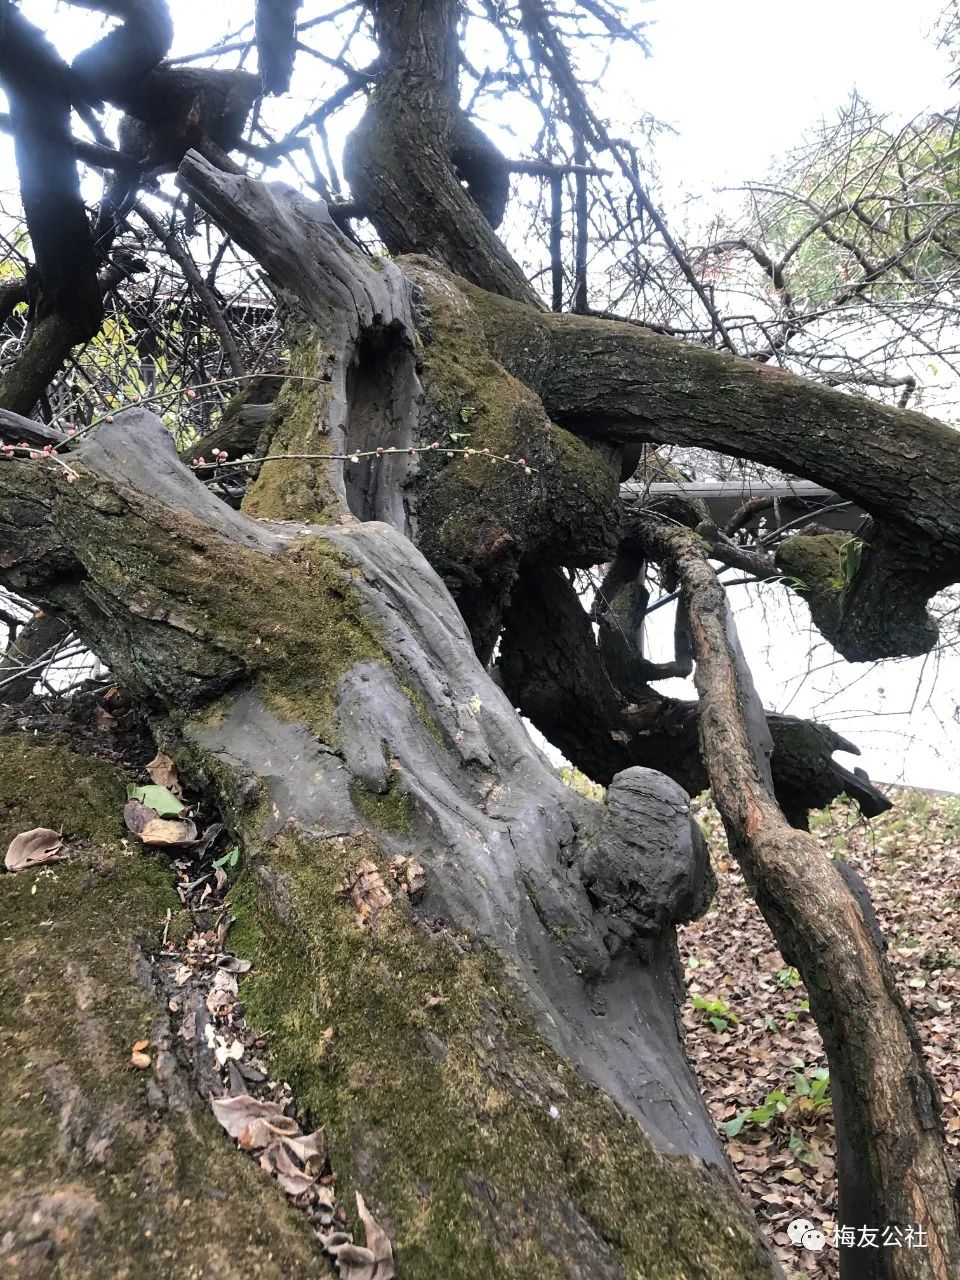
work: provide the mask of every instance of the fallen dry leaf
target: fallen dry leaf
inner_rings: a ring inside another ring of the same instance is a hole
[[[129,799],[125,804],[123,810],[123,818],[126,828],[136,835],[140,835],[148,822],[156,819],[158,815],[155,810],[134,799]]]
[[[5,866],[8,872],[16,872],[29,867],[64,858],[66,854],[62,852],[64,842],[61,834],[48,828],[35,828],[17,835],[9,844],[5,857]]]
[[[109,732],[116,728],[118,722],[116,718],[108,711],[104,707],[97,705],[94,712],[97,729],[101,732]]]
[[[210,1013],[216,1015],[223,1014],[233,1004],[238,994],[238,983],[236,975],[224,968],[219,968],[216,972],[209,991],[206,997],[206,1007]]]
[[[392,901],[392,896],[373,860],[369,858],[363,858],[351,877],[346,880],[342,891],[352,897],[355,908],[355,920],[362,926],[367,926],[373,923],[377,917]]]
[[[795,1074],[827,1066],[822,1045],[806,1005],[806,993],[797,974],[781,956],[726,846],[718,814],[702,799],[693,805],[707,835],[718,880],[717,899],[708,914],[679,931],[690,993],[723,1002],[740,1020],[719,1032],[689,1000],[684,1010],[687,1048],[714,1119],[721,1127],[762,1106],[773,1091],[782,1090],[790,1104],[785,1114],[760,1121],[751,1118],[726,1145],[763,1228],[788,1275],[838,1280],[837,1250],[799,1251],[786,1234],[787,1223],[799,1217],[813,1222],[830,1239],[839,1220],[832,1107],[811,1110],[809,1099],[796,1097]],[[812,833],[828,856],[839,851],[865,877],[890,947],[888,955],[913,1013],[943,1100],[949,1157],[954,1172],[960,1172],[960,971],[955,904],[960,898],[960,803],[956,796],[898,788],[888,789],[896,808],[867,823],[842,802],[811,816]]]
[[[391,1243],[386,1233],[370,1213],[359,1190],[356,1194],[358,1212],[366,1234],[366,1246],[356,1244],[343,1233],[337,1233],[325,1242],[325,1248],[336,1260],[341,1280],[394,1280],[395,1270]]]
[[[421,897],[425,884],[425,872],[423,866],[412,857],[395,857],[390,864],[391,874],[403,893],[407,894],[411,901],[415,902]]]
[[[260,1166],[268,1172],[275,1175],[283,1188],[292,1198],[301,1195],[315,1187],[324,1163],[324,1155],[320,1149],[320,1141],[323,1137],[322,1131],[299,1138],[286,1137],[271,1143],[260,1155]]]
[[[155,817],[147,822],[140,832],[136,833],[144,844],[154,846],[186,845],[195,843],[197,839],[197,828],[190,819],[164,819]]]
[[[296,1197],[311,1189],[316,1182],[316,1178],[306,1173],[298,1167],[280,1145],[268,1147],[260,1156],[260,1166],[266,1171],[275,1175],[282,1188],[289,1196]]]
[[[182,797],[182,791],[173,759],[164,753],[159,753],[145,766],[148,774],[154,784],[165,787],[178,797]]]
[[[279,1105],[271,1101],[262,1101],[247,1094],[240,1094],[235,1096],[218,1098],[211,1101],[211,1106],[218,1121],[231,1137],[235,1138],[243,1149],[252,1150],[267,1146],[278,1138],[300,1136],[299,1127],[294,1120],[284,1115]]]
[[[214,1051],[216,1060],[221,1067],[229,1061],[238,1061],[243,1057],[244,1051],[243,1043],[236,1038],[229,1045],[219,1038]]]

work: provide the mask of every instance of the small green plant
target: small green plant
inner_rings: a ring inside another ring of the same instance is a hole
[[[721,1126],[723,1133],[730,1138],[737,1137],[747,1125],[765,1126],[778,1117],[790,1113],[815,1114],[831,1106],[832,1100],[829,1091],[829,1071],[825,1068],[816,1068],[808,1072],[792,1072],[792,1086],[789,1092],[782,1089],[773,1090],[767,1094],[761,1106],[741,1111],[732,1119]],[[797,1137],[797,1142],[807,1151],[806,1144]],[[792,1136],[790,1149],[796,1150]]]
[[[809,1000],[805,998],[800,1000],[796,1008],[789,1011],[786,1015],[787,1022],[796,1022],[802,1013],[809,1013]]]
[[[739,1023],[739,1018],[730,1008],[722,998],[708,998],[698,995],[694,995],[692,1001],[693,1008],[710,1024],[717,1033],[725,1031],[732,1025]]]
[[[235,845],[220,858],[213,861],[212,865],[214,869],[225,868],[232,871],[238,864],[240,856],[240,847]]]
[[[792,966],[781,968],[778,972],[777,979],[780,986],[784,988],[793,989],[797,988],[800,984],[800,976],[798,970]]]
[[[838,572],[829,579],[831,586],[842,596],[846,594],[853,582],[860,564],[864,544],[862,540],[855,537],[851,537],[842,543],[838,551]]]

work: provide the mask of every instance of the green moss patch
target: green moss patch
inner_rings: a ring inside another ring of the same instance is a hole
[[[419,351],[425,399],[421,412],[421,435],[440,442],[441,450],[422,456],[418,492],[422,548],[435,566],[470,566],[480,572],[512,542],[522,554],[565,557],[564,563],[596,563],[613,551],[619,530],[617,494],[620,469],[611,456],[551,423],[536,395],[506,371],[491,357],[480,320],[455,277],[438,287],[436,263],[427,272],[416,259],[408,259],[403,267],[423,287],[428,319]],[[491,460],[504,455],[524,459],[537,474],[527,476],[524,469]],[[477,455],[446,457],[443,447],[476,449]]]
[[[98,623],[103,648],[118,676],[136,690],[161,691],[168,706],[194,706],[198,694],[245,672],[256,683],[266,703],[280,715],[305,721],[321,735],[332,735],[336,687],[343,673],[357,662],[383,656],[374,627],[365,616],[352,578],[358,571],[343,553],[318,535],[305,537],[283,554],[255,551],[224,539],[184,511],[173,511],[137,496],[135,512],[126,497],[84,474],[74,486],[63,484],[61,518],[73,522],[91,589],[129,605],[133,623],[122,613],[115,633],[108,615]],[[74,503],[74,492],[82,488],[95,490]],[[136,643],[131,643],[130,624],[140,628]]]
[[[167,858],[148,855],[120,834],[125,780],[106,765],[75,755],[61,745],[9,736],[0,741],[0,841],[31,825],[63,826],[73,860],[0,877],[0,1262],[6,1274],[82,1280],[142,1276],[213,1276],[244,1280],[317,1274],[320,1265],[309,1227],[284,1205],[282,1194],[225,1138],[205,1106],[176,1073],[165,1010],[153,992],[141,949],[157,945],[167,914],[179,911]],[[151,1069],[137,1070],[130,1065],[131,1046],[140,1039],[150,1040]]]
[[[391,771],[385,791],[381,793],[372,790],[356,779],[352,785],[350,793],[354,804],[370,826],[377,830],[398,834],[408,834],[411,827],[412,815],[409,797],[400,788],[398,776]]]
[[[323,378],[331,354],[319,329],[304,320],[289,320],[286,327],[291,349],[288,374],[275,402],[275,414],[278,424],[272,436],[269,453],[274,454],[316,454],[330,451],[330,440],[326,430],[326,418],[332,394],[332,384]],[[266,462],[245,496],[243,506],[244,513],[253,517],[326,523],[340,517],[341,509],[328,477],[330,462],[322,460],[291,459]]]

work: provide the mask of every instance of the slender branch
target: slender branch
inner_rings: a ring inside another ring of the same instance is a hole
[[[203,277],[186,247],[181,244],[173,230],[168,230],[163,224],[145,205],[141,200],[134,207],[139,217],[157,237],[170,257],[180,268],[187,282],[198,298],[206,311],[212,327],[219,338],[229,365],[234,376],[241,377],[246,371],[234,334],[221,308],[214,290]]]
[[[840,1218],[845,1224],[923,1222],[930,1238],[927,1259],[895,1266],[895,1276],[944,1279],[960,1273],[960,1244],[937,1092],[911,1019],[867,919],[868,912],[809,835],[789,827],[772,795],[767,768],[753,728],[762,712],[744,665],[728,603],[702,545],[691,531],[650,521],[646,530],[651,551],[679,576],[696,658],[696,682],[701,701],[699,727],[703,756],[732,850],[785,958],[801,972],[827,1052],[839,1132]]]

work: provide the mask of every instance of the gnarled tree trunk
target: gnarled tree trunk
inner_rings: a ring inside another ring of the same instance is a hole
[[[299,505],[297,522],[257,519],[226,507],[181,463],[161,422],[144,411],[126,411],[66,456],[67,466],[19,460],[0,467],[0,557],[5,582],[58,614],[91,640],[119,678],[153,708],[158,730],[186,777],[214,792],[248,859],[249,872],[231,896],[237,950],[254,964],[242,992],[249,1021],[269,1034],[276,1067],[325,1131],[341,1190],[360,1189],[393,1239],[401,1275],[413,1277],[500,1275],[762,1277],[778,1274],[727,1166],[682,1051],[674,925],[706,905],[707,857],[681,789],[651,769],[621,772],[601,806],[562,786],[483,667],[449,591],[404,531],[416,527],[407,454],[356,483],[348,461],[266,463],[249,505],[282,501],[269,469],[282,468]],[[298,426],[315,453],[347,453],[379,425],[406,447],[460,403],[441,396],[444,362],[417,364],[413,288],[392,262],[373,269],[325,220],[323,209],[215,171],[191,157],[184,179],[300,296],[303,349],[312,351],[321,379],[304,399],[314,416]],[[586,459],[590,450],[550,428],[534,400],[501,374],[466,362],[446,376],[512,392],[500,408],[479,398],[477,415],[500,413],[501,428],[543,434],[540,449]],[[515,467],[458,457],[460,482],[512,484],[530,520],[515,522],[532,547],[548,547],[558,516],[545,483]],[[426,873],[416,904],[391,889],[390,861],[415,857]],[[380,884],[373,912],[359,912],[348,890],[362,870]],[[49,1159],[41,1194],[57,1195],[69,1179],[71,1155]],[[110,1222],[93,1212],[89,1221],[101,1258],[110,1254]],[[595,465],[598,493],[614,473],[601,453]],[[280,247],[273,262],[253,229]],[[290,431],[305,401],[287,406]],[[586,506],[584,545],[596,539]],[[31,820],[45,818],[39,796]]]

